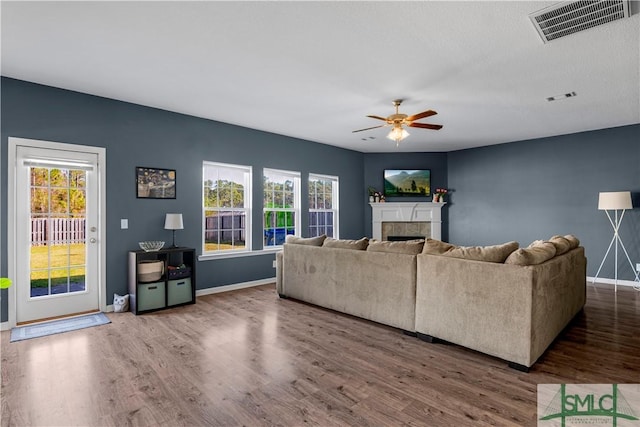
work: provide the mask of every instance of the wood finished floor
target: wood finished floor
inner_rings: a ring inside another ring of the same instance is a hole
[[[2,370],[1,426],[102,426],[261,425],[383,426],[410,425],[433,426],[536,426],[536,386],[540,383],[640,383],[640,293],[623,286],[615,296],[611,286],[588,286],[587,307],[527,374],[507,368],[506,362],[450,344],[428,344],[391,328],[290,300],[278,300],[273,285],[199,297],[197,304],[141,316],[109,313],[112,324],[9,344],[10,332],[1,332]]]

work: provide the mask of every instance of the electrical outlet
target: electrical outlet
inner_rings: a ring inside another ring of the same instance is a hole
[[[277,267],[277,263],[276,260],[273,260],[272,267],[275,268]],[[640,264],[637,265],[640,266]]]
[[[636,269],[639,273],[640,271],[640,263],[637,263],[636,265]]]

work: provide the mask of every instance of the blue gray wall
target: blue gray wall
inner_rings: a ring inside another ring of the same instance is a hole
[[[194,117],[6,78],[2,78],[1,94],[2,119],[1,130],[2,168],[1,183],[2,211],[1,274],[6,276],[7,224],[7,149],[9,136],[102,147],[106,147],[107,167],[107,300],[115,292],[126,293],[127,251],[138,248],[137,242],[144,240],[171,240],[171,232],[163,229],[165,212],[183,212],[185,229],[175,233],[178,245],[193,247],[201,254],[201,215],[202,160],[208,160],[254,166],[254,212],[254,249],[261,247],[262,202],[262,167],[298,171],[302,173],[302,195],[306,192],[308,172],[339,176],[340,182],[340,231],[343,238],[358,238],[364,235],[362,194],[363,182],[363,154],[356,152]],[[266,255],[198,262],[198,289],[275,277],[273,266],[274,253]],[[177,177],[177,196],[176,200],[135,199],[135,166],[175,169]],[[2,291],[2,322],[7,320],[6,291]],[[129,230],[120,230],[120,218],[129,219]],[[302,230],[306,229],[308,218],[302,214]],[[303,213],[308,207],[307,197],[302,197]]]
[[[383,191],[383,175],[384,169],[431,169],[431,188],[448,188],[448,170],[447,153],[374,153],[364,155],[364,185],[360,198],[366,206],[364,213],[365,234],[370,237],[372,233],[372,213],[369,205],[367,188],[370,186]],[[448,208],[446,204],[442,211],[442,240],[448,240]],[[431,201],[432,197],[427,198],[403,197],[387,198],[388,202]],[[410,144],[410,140],[402,143]]]
[[[449,153],[449,185],[454,191],[450,197],[449,214],[449,237],[451,242],[464,245],[484,245],[516,240],[524,247],[534,240],[548,238],[555,234],[575,234],[585,247],[588,260],[588,275],[595,275],[613,235],[612,229],[603,211],[597,210],[598,193],[602,191],[632,191],[635,210],[627,211],[620,232],[634,267],[640,260],[640,124],[622,127],[457,151]],[[619,279],[634,280],[633,272],[624,254],[619,252]],[[614,261],[611,253],[599,277],[614,278]]]
[[[1,175],[1,208],[0,275],[6,275],[7,189],[7,148],[9,136],[103,147],[107,150],[107,295],[126,292],[126,252],[137,247],[137,241],[156,239],[170,241],[171,233],[163,229],[164,213],[183,212],[186,229],[176,233],[178,244],[201,249],[201,168],[203,159],[254,166],[254,201],[261,201],[261,171],[264,167],[300,171],[304,179],[309,172],[335,175],[340,177],[340,230],[342,238],[357,238],[371,234],[371,211],[368,205],[367,186],[382,188],[384,168],[432,169],[432,187],[445,187],[451,189],[443,215],[443,238],[457,244],[478,245],[517,240],[523,245],[556,234],[573,233],[580,238],[587,251],[589,275],[594,275],[612,236],[612,230],[603,212],[597,210],[598,191],[633,191],[634,206],[640,207],[640,125],[630,126],[445,153],[389,153],[365,154],[203,119],[6,78],[2,78]],[[272,254],[258,256],[198,262],[198,289],[273,277]],[[177,169],[177,200],[151,200],[135,199],[135,166]],[[640,208],[627,212],[621,232],[633,263],[640,262]],[[620,278],[630,280],[634,278],[624,257],[619,259]],[[613,261],[609,259],[600,277],[613,278]],[[2,322],[7,320],[6,291],[2,291]],[[254,224],[261,224],[261,206],[254,206]],[[120,230],[120,218],[129,218],[129,230]],[[255,227],[253,241],[261,243],[261,230]],[[416,198],[397,198],[404,201],[421,201]],[[303,211],[307,208],[307,199],[302,197]],[[303,231],[308,219],[303,215]]]

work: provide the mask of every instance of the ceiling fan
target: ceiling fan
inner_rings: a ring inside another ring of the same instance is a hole
[[[395,106],[395,113],[387,117],[386,118],[374,115],[368,115],[368,117],[387,122],[383,125],[382,125],[356,130],[353,133],[389,126],[393,127],[387,137],[388,138],[395,141],[397,145],[405,138],[410,135],[403,126],[435,130],[441,129],[442,125],[429,124],[423,123],[414,123],[417,120],[438,114],[434,110],[429,110],[409,116],[408,115],[399,113],[399,107],[403,100],[398,99],[393,101],[393,105]]]

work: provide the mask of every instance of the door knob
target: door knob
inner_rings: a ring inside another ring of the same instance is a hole
[[[92,238],[88,241],[90,241],[90,243],[96,243],[97,240],[94,238]]]

